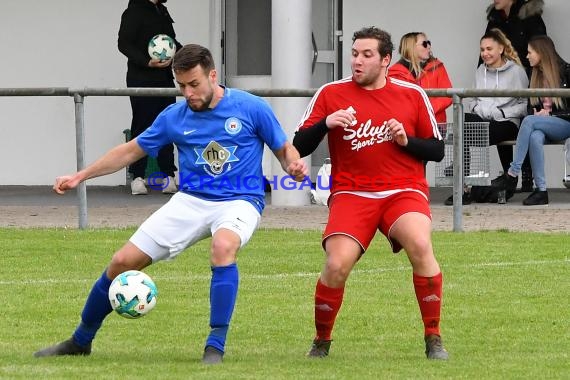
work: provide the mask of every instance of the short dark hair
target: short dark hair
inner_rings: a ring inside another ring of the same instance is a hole
[[[391,56],[394,49],[394,46],[391,39],[391,35],[387,32],[381,29],[371,26],[373,27],[365,27],[355,32],[352,39],[353,43],[358,39],[376,39],[378,42],[378,51],[381,57],[384,57],[389,54]]]
[[[183,72],[194,68],[199,65],[203,68],[204,72],[208,73],[215,68],[213,58],[210,51],[206,48],[200,45],[194,44],[189,44],[184,46],[175,53],[172,64],[172,69],[176,72],[181,71]]]

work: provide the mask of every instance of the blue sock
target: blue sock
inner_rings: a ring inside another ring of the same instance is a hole
[[[100,278],[94,284],[84,306],[81,316],[81,322],[73,334],[73,338],[76,343],[81,346],[88,346],[94,338],[104,319],[112,310],[112,308],[108,296],[108,291],[112,281],[107,276],[105,270]]]
[[[224,267],[212,267],[212,276],[210,290],[210,324],[211,330],[206,342],[206,346],[211,346],[223,352],[224,350],[226,338],[237,295],[239,279],[237,264],[235,263]]]

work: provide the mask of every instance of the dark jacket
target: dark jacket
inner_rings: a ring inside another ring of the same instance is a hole
[[[566,89],[570,89],[570,64],[562,60],[560,62],[560,88]],[[565,108],[559,108],[553,103],[553,109],[551,115],[570,121],[570,98],[562,98],[565,104]],[[533,114],[535,109],[538,111],[542,109],[543,107],[541,98],[539,98],[539,104],[532,106],[529,100],[529,115]]]
[[[487,17],[488,23],[486,28],[486,32],[493,28],[498,28],[506,35],[517,52],[522,63],[529,75],[531,69],[528,59],[526,58],[527,54],[528,42],[531,37],[538,35],[547,35],[546,27],[542,18],[544,4],[544,0],[516,0],[512,6],[508,17],[501,11],[496,10],[492,3],[487,9]],[[479,59],[479,66],[482,62],[481,57]]]
[[[127,57],[127,79],[139,81],[160,82],[168,82],[172,83],[173,75],[170,67],[162,68],[154,68],[148,67],[148,63],[151,59],[148,53],[148,44],[152,37],[158,34],[166,34],[174,39],[178,49],[182,46],[175,38],[176,37],[173,26],[174,22],[165,6],[159,2],[156,6],[148,0],[130,0],[127,9],[122,13],[120,28],[118,34],[118,50]]]

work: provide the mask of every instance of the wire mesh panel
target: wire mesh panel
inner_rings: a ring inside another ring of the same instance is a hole
[[[463,134],[464,142],[463,146],[464,184],[471,186],[486,186],[490,185],[490,163],[488,122],[466,122],[464,125]],[[440,124],[440,130],[445,141],[445,155],[443,160],[435,164],[435,186],[453,186],[453,123],[446,124]]]

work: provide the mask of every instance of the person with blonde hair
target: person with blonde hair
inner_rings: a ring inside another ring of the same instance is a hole
[[[487,32],[495,28],[501,30],[511,42],[528,74],[531,72],[531,66],[526,56],[526,52],[529,39],[537,35],[547,35],[546,27],[542,17],[544,2],[543,0],[495,0],[486,9],[488,23],[485,30]],[[480,59],[479,64],[484,63]]]
[[[545,96],[545,97],[531,97],[529,101],[530,115],[524,118],[517,137],[514,158],[505,174],[492,182],[493,187],[506,190],[512,190],[516,185],[524,157],[529,153],[536,189],[523,201],[523,205],[545,205],[549,203],[546,186],[544,152],[544,145],[546,141],[559,141],[570,137],[570,98]],[[532,67],[530,88],[570,88],[570,64],[564,61],[559,55],[551,38],[544,36],[534,36],[529,42],[527,57]]]
[[[401,37],[399,49],[400,60],[390,67],[388,73],[389,77],[402,80],[416,84],[425,89],[447,88],[451,88],[452,84],[449,77],[446,69],[442,61],[432,55],[431,42],[423,32],[411,32],[405,34]],[[448,97],[430,97],[429,99],[438,123],[446,123],[446,110],[452,103],[452,99]]]
[[[476,69],[475,80],[475,89],[523,89],[528,87],[528,78],[516,51],[504,33],[497,29],[492,29],[483,35],[480,41],[480,55],[484,63]],[[516,139],[521,118],[527,114],[527,98],[519,97],[474,97],[471,102],[469,112],[465,114],[465,122],[474,123],[489,122],[489,145],[496,145],[503,170],[505,173],[514,154],[510,146],[497,145],[501,142]],[[464,142],[464,175],[469,176],[470,165],[469,146]],[[472,200],[467,189],[463,196],[463,204],[469,204]],[[472,135],[476,132],[469,130],[469,124],[465,124],[464,136]],[[453,205],[453,197],[449,196],[445,201],[445,205]],[[446,168],[446,174],[452,175],[453,168]],[[514,193],[510,193],[506,195],[509,199]]]
[[[547,33],[545,24],[542,18],[544,4],[544,0],[495,0],[486,8],[487,21],[486,32],[494,28],[500,29],[511,42],[518,54],[525,69],[530,79],[531,67],[527,58],[527,48],[529,39],[537,35],[546,35]],[[522,171],[521,192],[533,192],[533,177],[528,156],[524,161]],[[478,66],[484,63],[480,57]],[[513,148],[508,147],[510,151]]]

